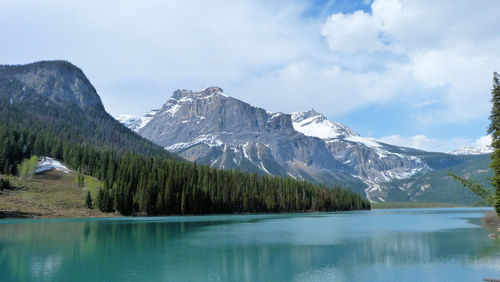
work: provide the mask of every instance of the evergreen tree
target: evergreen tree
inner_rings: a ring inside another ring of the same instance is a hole
[[[86,199],[86,204],[89,209],[92,208],[92,199],[90,191],[88,191]]]
[[[494,151],[491,156],[492,163],[491,161],[490,167],[493,171],[493,176],[491,180],[491,184],[495,189],[494,200],[493,205],[498,216],[500,216],[500,90],[499,75],[495,72],[493,77],[492,102],[492,107],[491,114],[489,118],[491,123],[488,129],[488,133],[492,134],[492,142],[491,146],[493,147]]]
[[[81,172],[81,170],[78,170],[76,180],[78,187],[84,187],[84,176]]]
[[[9,189],[10,188],[10,184],[8,179],[6,179],[0,178],[0,190],[2,190],[2,191],[6,189]]]
[[[498,216],[500,216],[500,86],[499,75],[494,71],[493,78],[492,99],[491,97],[492,107],[490,117],[490,124],[487,131],[492,137],[492,142],[491,146],[494,150],[490,157],[491,159],[490,167],[493,172],[493,176],[490,180],[491,185],[495,189],[494,193],[484,187],[473,180],[453,174],[449,172],[447,174],[452,177],[452,178],[461,182],[463,186],[467,188],[487,202],[488,204],[493,205]]]
[[[90,195],[91,205],[105,212],[117,211],[122,214],[145,213],[149,215],[166,214],[196,214],[253,212],[331,211],[353,209],[370,209],[369,202],[345,188],[335,187],[329,188],[290,178],[286,179],[231,170],[220,170],[201,165],[169,159],[163,156],[152,156],[118,151],[76,143],[70,138],[64,135],[55,137],[41,130],[15,129],[0,123],[0,161],[1,169],[11,174],[29,175],[29,163],[37,167],[37,157],[26,160],[34,151],[35,141],[42,155],[48,155],[61,149],[62,161],[71,168],[78,171],[76,182],[83,186],[84,172],[102,181],[102,186],[98,189],[94,200]]]

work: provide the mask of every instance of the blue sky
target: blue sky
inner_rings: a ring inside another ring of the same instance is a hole
[[[82,68],[99,93],[107,110],[113,115],[126,114],[143,115],[148,109],[160,107],[177,88],[197,90],[214,84],[222,87],[227,94],[271,111],[292,112],[314,108],[333,120],[342,122],[364,136],[394,144],[436,151],[447,151],[466,145],[483,144],[488,121],[492,72],[500,67],[500,33],[498,29],[498,14],[500,2],[495,0],[473,1],[452,0],[434,1],[429,0],[319,1],[300,0],[254,1],[247,0],[175,1],[95,1],[21,1],[5,0],[0,2],[0,64],[18,64],[47,59],[65,59]]]

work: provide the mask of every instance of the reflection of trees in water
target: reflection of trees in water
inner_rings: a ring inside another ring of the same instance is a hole
[[[493,241],[487,238],[484,230],[477,228],[458,229],[438,232],[382,232],[366,234],[353,234],[355,237],[333,244],[325,243],[317,245],[313,239],[310,246],[307,240],[298,243],[285,239],[280,239],[281,234],[276,230],[271,234],[276,237],[271,240],[249,240],[241,224],[254,224],[254,221],[163,222],[157,221],[98,220],[77,222],[14,224],[0,228],[0,272],[13,274],[13,280],[40,280],[58,277],[68,280],[72,277],[81,277],[90,280],[131,280],[142,278],[146,280],[160,280],[165,277],[171,280],[188,280],[203,277],[214,280],[292,280],[297,274],[324,268],[336,268],[344,278],[356,274],[360,265],[430,264],[456,259],[474,261],[485,259],[499,254],[500,240]],[[47,262],[55,257],[59,258],[52,268],[43,267],[44,272],[32,272],[36,263]]]

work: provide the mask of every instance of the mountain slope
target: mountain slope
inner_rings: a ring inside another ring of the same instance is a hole
[[[381,143],[361,136],[345,125],[328,120],[324,115],[313,110],[291,114],[273,113],[228,96],[218,87],[209,87],[197,92],[186,90],[177,90],[161,109],[152,111],[142,118],[131,118],[128,126],[144,137],[189,160],[219,168],[230,169],[240,169],[261,174],[268,174],[329,184],[340,183],[352,187],[354,191],[362,192],[372,201],[388,201],[402,198],[401,193],[410,201],[416,200],[411,191],[397,185],[399,182],[413,179],[431,172],[468,164],[461,156],[429,152]],[[394,192],[400,196],[394,197]]]
[[[381,188],[379,194],[387,201],[400,202],[404,201],[421,202],[448,202],[466,205],[476,204],[483,202],[480,198],[447,175],[447,171],[477,181],[482,185],[491,189],[492,188],[488,180],[492,175],[492,171],[488,167],[491,161],[488,155],[482,155],[460,156],[460,159],[454,161],[445,166],[438,166],[433,170],[427,173],[416,175],[410,178],[380,184]]]
[[[78,186],[81,182],[80,173],[95,177],[100,183],[93,192],[87,193],[90,206],[93,198],[95,207],[106,212],[118,212],[125,215],[138,214],[158,215],[175,214],[201,214],[222,213],[332,211],[370,208],[369,203],[353,192],[339,187],[317,185],[307,182],[227,170],[220,170],[184,161],[171,160],[179,158],[128,129],[106,113],[98,95],[80,70],[67,62],[53,61],[36,63],[23,66],[2,66],[0,73],[0,173],[12,176],[32,169],[17,166],[24,160],[34,155],[54,157],[74,171],[78,171]]]
[[[64,139],[78,144],[95,146],[100,148],[156,155],[161,155],[177,159],[179,158],[156,145],[132,132],[114,119],[106,112],[100,98],[92,85],[80,69],[66,61],[44,61],[26,65],[0,66],[0,123],[12,129],[16,128],[33,131],[52,136],[60,136]]]
[[[140,135],[172,151],[189,160],[219,168],[229,169],[234,168],[241,168],[247,171],[314,181],[333,185],[341,181],[362,184],[348,173],[343,171],[345,167],[330,155],[322,140],[305,136],[294,130],[290,115],[278,113],[274,114],[225,95],[219,87],[210,87],[198,92],[183,90],[176,91],[168,101],[140,128],[135,128]]]

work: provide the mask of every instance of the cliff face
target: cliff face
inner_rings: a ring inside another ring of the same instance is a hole
[[[172,96],[144,127],[137,130],[140,135],[190,160],[220,168],[239,168],[256,172],[282,176],[291,176],[297,178],[314,179],[307,170],[311,168],[328,168],[328,172],[331,176],[329,182],[333,183],[341,172],[343,166],[329,154],[327,147],[321,139],[308,137],[294,130],[291,115],[279,113],[274,114],[225,95],[220,87],[210,87],[198,92],[183,90],[175,91]]]
[[[210,87],[197,92],[186,90],[177,90],[160,110],[152,111],[140,119],[122,118],[128,127],[136,131],[142,136],[189,160],[219,168],[233,169],[242,169],[248,171],[307,180],[328,184],[342,184],[349,185],[358,191],[363,191],[370,183],[406,177],[428,168],[417,158],[389,152],[385,145],[362,138],[355,132],[344,125],[330,121],[321,114],[313,110],[294,114],[272,113],[239,100],[225,95],[220,87]]]
[[[11,92],[13,99],[22,99],[23,92],[29,90],[47,98],[51,101],[57,104],[62,105],[66,103],[73,103],[77,105],[81,108],[95,107],[104,110],[104,107],[98,94],[92,85],[81,70],[77,67],[66,61],[46,61],[23,65],[16,65],[10,66],[4,65],[0,66],[0,80],[12,82],[14,80],[22,85],[22,89],[19,93]]]
[[[65,61],[44,61],[25,65],[0,65],[0,125],[42,132],[53,137],[54,140],[61,139],[78,144],[91,145],[96,147],[152,155],[162,155],[177,159],[181,159],[169,152],[132,132],[107,113],[96,91],[81,69]]]
[[[122,118],[124,124],[144,137],[189,160],[219,168],[234,169],[306,180],[320,183],[346,185],[358,192],[364,193],[371,201],[413,201],[434,193],[437,201],[447,201],[437,191],[440,187],[432,183],[426,183],[425,176],[431,173],[440,174],[436,171],[446,169],[469,162],[467,158],[447,154],[433,153],[381,143],[361,136],[346,125],[328,120],[324,115],[313,110],[291,114],[273,113],[228,96],[218,87],[210,87],[197,92],[186,90],[177,90],[160,110],[152,110],[142,118]],[[432,188],[419,192],[412,183],[417,180]]]

